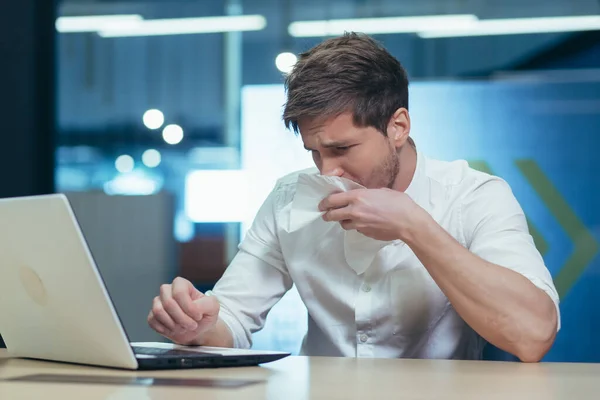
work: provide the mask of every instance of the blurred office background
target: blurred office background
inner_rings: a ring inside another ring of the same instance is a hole
[[[0,72],[3,133],[0,147],[1,197],[64,191],[70,198],[110,292],[132,340],[161,340],[146,327],[146,315],[159,286],[178,275],[188,278],[202,290],[209,290],[227,267],[263,199],[281,174],[312,165],[310,158],[294,135],[284,129],[280,116],[284,96],[282,80],[298,54],[330,36],[353,30],[370,33],[406,66],[411,79],[411,110],[414,138],[421,152],[442,159],[466,158],[473,167],[507,178],[528,216],[531,232],[553,275],[561,297],[562,329],[547,361],[600,361],[600,312],[598,308],[600,288],[600,185],[596,155],[600,140],[600,0],[336,0],[332,1],[268,0],[79,0],[47,1],[22,0],[5,7],[0,15],[0,48],[4,49]],[[306,312],[293,289],[271,312],[265,329],[254,336],[255,348],[297,351],[306,327]],[[511,358],[490,348],[485,357],[500,359]]]

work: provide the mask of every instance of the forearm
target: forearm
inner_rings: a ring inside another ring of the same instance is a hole
[[[490,263],[473,254],[462,246],[427,214],[421,217],[416,229],[407,234],[406,242],[427,269],[434,280],[445,294],[459,315],[477,332],[490,343],[517,356],[524,361],[538,361],[550,347],[556,334],[557,318],[555,307],[549,296],[520,274],[507,268]]]
[[[212,328],[205,332],[199,335],[196,339],[186,345],[204,346],[221,347],[232,348],[234,344],[232,334],[230,330],[223,320],[219,318],[216,324]]]

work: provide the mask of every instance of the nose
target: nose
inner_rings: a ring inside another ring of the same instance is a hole
[[[340,177],[342,176],[344,172],[342,168],[334,162],[328,161],[329,160],[324,160],[322,161],[321,170],[321,174],[327,176],[335,176]]]

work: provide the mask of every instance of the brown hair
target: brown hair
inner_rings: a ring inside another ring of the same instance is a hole
[[[340,37],[329,39],[301,54],[291,73],[286,77],[285,86],[287,93],[287,101],[284,108],[283,117],[286,127],[298,133],[298,119],[303,118],[330,118],[345,112],[352,112],[355,125],[362,127],[373,127],[387,136],[387,126],[391,117],[398,108],[408,108],[408,80],[406,72],[398,60],[377,42],[367,35],[355,33],[347,33]]]

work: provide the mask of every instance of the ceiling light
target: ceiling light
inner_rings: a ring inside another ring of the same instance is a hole
[[[101,37],[124,37],[147,36],[210,33],[241,31],[253,31],[265,29],[266,24],[266,20],[264,16],[260,15],[242,15],[238,16],[228,16],[185,18],[158,19],[144,20],[140,23],[132,26],[118,27],[103,29],[98,32]]]
[[[69,33],[96,32],[101,30],[122,29],[130,29],[138,25],[143,19],[141,15],[133,14],[128,14],[126,15],[106,15],[84,16],[66,16],[57,18],[55,25],[57,31],[61,33]]]
[[[457,15],[441,15],[373,18],[349,19],[340,19],[292,22],[288,27],[288,31],[291,36],[298,37],[310,37],[333,36],[341,35],[345,32],[349,31],[360,32],[368,34],[413,33],[434,29],[450,29],[456,27],[460,27],[477,21],[477,16],[469,14],[461,14]]]
[[[473,23],[462,26],[444,27],[440,29],[434,28],[429,28],[419,33],[419,36],[423,38],[432,38],[455,37],[478,36],[523,34],[546,33],[572,32],[579,31],[600,30],[600,16],[590,16],[552,17],[531,18],[499,19],[480,20]]]

